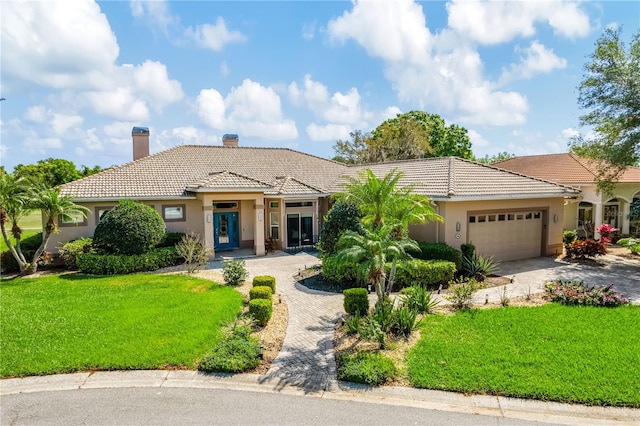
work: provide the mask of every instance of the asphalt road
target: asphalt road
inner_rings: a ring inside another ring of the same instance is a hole
[[[0,402],[0,423],[4,426],[15,425],[172,425],[222,424],[227,425],[370,425],[531,425],[540,423],[495,417],[430,410],[402,406],[369,403],[304,396],[219,389],[170,388],[116,388],[32,393],[4,395]]]

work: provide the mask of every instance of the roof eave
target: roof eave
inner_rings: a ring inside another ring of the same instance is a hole
[[[571,198],[579,196],[579,193],[557,193],[553,194],[547,193],[539,193],[535,194],[524,194],[518,195],[498,194],[463,196],[457,195],[448,197],[446,196],[427,196],[434,201],[490,201],[499,200],[522,199],[558,198]]]
[[[77,197],[71,196],[71,200],[74,202],[86,203],[87,202],[115,202],[127,199],[141,201],[171,201],[175,200],[196,199],[196,196],[147,196],[143,197],[137,196],[106,197]]]

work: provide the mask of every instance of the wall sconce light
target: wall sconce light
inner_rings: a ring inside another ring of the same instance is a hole
[[[456,222],[456,228],[455,226],[456,232],[459,232],[461,229],[461,224],[460,222]]]
[[[556,214],[554,214],[553,219],[554,223],[557,223],[558,221],[558,215]]]
[[[258,221],[263,221],[263,212],[258,212]]]
[[[211,214],[207,214],[206,217],[206,219],[207,223],[211,223],[212,218]]]

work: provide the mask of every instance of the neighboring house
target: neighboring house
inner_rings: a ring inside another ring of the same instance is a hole
[[[640,168],[634,167],[627,168],[616,184],[611,194],[598,193],[596,185],[597,164],[592,160],[570,153],[517,157],[494,164],[495,167],[571,186],[582,190],[582,195],[579,199],[568,200],[565,206],[564,223],[564,228],[568,230],[577,230],[580,236],[593,238],[597,236],[594,229],[605,222],[619,229],[622,234],[630,234],[640,236],[640,224],[631,222],[628,217],[631,203],[640,199]]]
[[[183,145],[149,156],[149,133],[147,128],[133,128],[134,161],[61,186],[62,194],[89,208],[88,218],[80,224],[61,223],[60,232],[51,246],[84,236],[92,236],[100,217],[121,199],[135,199],[152,206],[162,214],[169,231],[200,233],[209,249],[253,248],[257,255],[264,255],[266,238],[271,238],[279,249],[299,248],[316,244],[326,214],[330,206],[330,195],[341,190],[344,175],[356,175],[358,170],[369,168],[380,176],[395,168],[406,173],[401,184],[414,184],[415,192],[429,197],[437,211],[446,222],[411,226],[410,235],[417,240],[445,242],[455,247],[471,240],[479,252],[502,260],[533,257],[561,252],[563,215],[565,199],[579,197],[579,191],[569,187],[512,173],[453,157],[405,161],[352,167],[289,149],[238,147],[238,135],[224,135],[223,146]]]

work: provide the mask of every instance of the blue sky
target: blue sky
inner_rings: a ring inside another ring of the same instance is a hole
[[[146,126],[151,130],[151,153],[182,144],[220,144],[223,133],[237,133],[243,146],[287,147],[323,157],[332,158],[335,140],[348,138],[350,130],[368,131],[395,114],[419,108],[469,129],[475,155],[480,157],[506,151],[519,155],[566,152],[569,137],[589,130],[578,127],[577,88],[583,74],[583,66],[605,26],[622,26],[625,42],[640,27],[640,3],[633,1],[486,2],[482,1],[415,2],[406,0],[362,2],[132,1],[6,1],[1,2],[1,52],[0,109],[1,162],[10,172],[17,163],[29,164],[48,157],[69,159],[80,165],[107,167],[132,160],[131,127]]]

